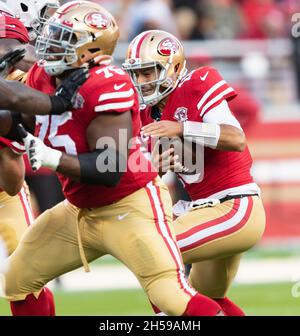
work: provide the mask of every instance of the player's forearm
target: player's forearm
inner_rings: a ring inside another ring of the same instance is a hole
[[[244,132],[236,127],[229,125],[220,125],[220,135],[216,149],[226,151],[236,151],[241,152],[245,149],[246,143],[245,135]]]
[[[127,159],[113,149],[107,148],[102,150],[97,149],[92,152],[84,153],[77,156],[72,156],[47,146],[39,139],[27,133],[23,130],[20,131],[25,133],[23,137],[28,157],[33,170],[38,170],[41,166],[49,168],[77,182],[80,182],[85,184],[102,185],[109,187],[114,187],[119,183],[127,166]]]
[[[70,178],[75,181],[87,184],[98,185],[103,185],[109,187],[115,187],[120,181],[124,171],[127,165],[124,158],[118,152],[114,152],[108,148],[105,150],[96,150],[92,152],[81,154],[78,156],[71,156],[63,153],[60,158],[59,164],[56,171]]]
[[[64,175],[65,176],[69,177],[73,180],[77,182],[81,181],[80,180],[81,172],[80,168],[80,164],[77,156],[73,156],[62,153],[59,163],[59,164],[56,171]]]
[[[183,122],[183,135],[185,139],[191,140],[206,147],[226,151],[243,151],[246,144],[244,132],[240,129],[236,127],[231,125],[223,124],[219,125],[214,123],[208,123],[189,121]]]
[[[38,91],[28,87],[21,83],[14,81],[8,81],[0,78],[0,109],[5,109],[12,110],[17,112],[22,113],[33,115],[44,114],[50,114],[52,106],[50,97]]]
[[[50,96],[16,81],[8,81],[0,78],[0,109],[7,109],[30,116],[45,115],[59,115],[65,112],[72,107],[72,102],[81,83],[86,79],[86,75],[84,72],[80,72],[78,76],[78,83],[73,83],[77,78],[71,78],[72,80],[70,84],[67,80],[60,87],[59,92],[54,95]]]

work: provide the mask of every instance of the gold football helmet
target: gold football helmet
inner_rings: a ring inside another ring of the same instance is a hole
[[[141,104],[151,105],[155,105],[162,99],[171,93],[176,87],[181,78],[187,73],[186,64],[183,47],[177,38],[168,32],[157,30],[150,30],[140,34],[130,43],[127,54],[127,58],[123,64],[123,69],[129,73],[138,92]],[[149,68],[155,70],[155,80],[148,81],[144,83],[138,83],[136,75],[136,71]],[[155,85],[155,89],[153,93],[149,95],[145,95],[143,92],[143,85],[153,84]]]
[[[60,7],[45,25],[41,35],[37,40],[36,47],[36,51],[40,66],[45,68],[46,72],[52,75],[58,75],[69,69],[75,68],[84,67],[96,57],[100,55],[112,55],[119,36],[119,29],[113,16],[101,6],[95,3],[88,1],[71,1]]]

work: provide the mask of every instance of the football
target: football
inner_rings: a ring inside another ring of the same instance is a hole
[[[187,175],[197,174],[202,171],[203,165],[203,159],[204,147],[188,140],[179,137],[170,139],[164,137],[160,138],[159,145],[159,154],[166,153],[172,147],[173,151],[172,157],[177,157],[176,161],[178,164],[174,170],[174,172],[181,173]]]

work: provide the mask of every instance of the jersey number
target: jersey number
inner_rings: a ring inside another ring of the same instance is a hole
[[[49,132],[48,139],[53,147],[60,147],[64,148],[66,153],[72,155],[77,155],[76,145],[69,135],[57,135],[59,127],[63,125],[68,121],[72,119],[72,112],[66,112],[61,115],[45,116],[38,116],[36,119],[37,123],[40,124],[40,130],[38,136],[43,142],[45,138],[48,131]]]

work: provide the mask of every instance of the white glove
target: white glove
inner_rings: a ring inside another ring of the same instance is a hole
[[[47,146],[38,138],[29,133],[24,129],[22,125],[19,125],[19,131],[23,139],[27,155],[28,155],[29,161],[33,171],[37,171],[42,167],[47,167],[55,171],[59,165],[62,154],[62,152],[51,148]]]

